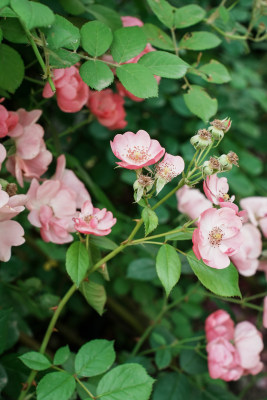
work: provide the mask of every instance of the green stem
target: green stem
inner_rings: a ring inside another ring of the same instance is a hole
[[[208,293],[206,293],[206,296],[213,298],[215,298],[226,302],[230,302],[234,303],[239,304],[242,306],[257,310],[258,311],[262,312],[263,311],[263,307],[252,304],[247,302],[243,300],[239,300],[230,298],[225,298],[214,294]]]
[[[43,87],[44,86],[44,82],[42,81],[40,81],[36,79],[26,76],[24,76],[24,79],[28,81],[39,85]]]
[[[142,243],[146,241],[149,241],[150,239],[154,239],[177,233],[182,232],[186,232],[186,227],[184,226],[178,229],[173,230],[159,234],[151,236],[146,237],[132,241],[131,244],[135,244]]]
[[[171,34],[174,48],[174,50],[177,57],[179,53],[179,50],[177,46],[177,43],[175,33],[175,29],[173,26],[171,29]]]
[[[95,399],[97,398],[90,392],[90,390],[76,377],[78,376],[74,376],[74,377],[76,381],[83,389],[89,396],[90,398]]]
[[[248,301],[256,299],[267,296],[267,291],[260,293],[252,296],[246,297],[244,300]]]
[[[195,153],[188,166],[186,174],[187,176],[195,160],[199,153],[199,149],[197,149]]]

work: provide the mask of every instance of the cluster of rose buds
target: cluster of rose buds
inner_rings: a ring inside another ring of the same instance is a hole
[[[157,195],[167,183],[180,174],[184,169],[184,160],[179,156],[174,156],[164,152],[165,150],[156,139],[151,139],[148,133],[144,130],[140,130],[135,134],[132,132],[127,132],[123,134],[119,134],[115,136],[113,142],[111,141],[111,147],[114,154],[121,161],[116,163],[120,166],[127,169],[135,170],[137,174],[137,179],[134,184],[135,195],[135,199],[137,202],[152,189],[155,183]],[[153,172],[149,167],[150,165],[156,165]],[[148,171],[149,175],[144,175],[143,168]],[[162,161],[158,163],[158,161],[164,156]]]
[[[263,364],[260,360],[260,353],[263,349],[263,342],[261,333],[257,330],[253,324],[247,321],[240,322],[235,327],[233,321],[228,313],[223,310],[218,310],[210,315],[206,320],[205,327],[207,341],[208,365],[210,377],[214,379],[221,379],[227,381],[235,381],[248,374],[257,375],[263,368]]]

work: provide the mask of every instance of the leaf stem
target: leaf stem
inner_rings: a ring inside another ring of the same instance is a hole
[[[97,398],[90,392],[90,391],[82,382],[77,376],[74,376],[74,377],[77,382],[89,396],[90,398],[95,399]]]

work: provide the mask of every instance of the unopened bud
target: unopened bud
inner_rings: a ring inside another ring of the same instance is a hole
[[[208,175],[212,175],[213,173],[213,169],[210,165],[210,162],[209,161],[205,161],[203,164],[202,169],[203,175],[207,176]]]
[[[203,149],[209,146],[212,142],[212,138],[211,134],[208,130],[204,129],[198,131],[197,135],[194,135],[190,140],[191,144],[196,148],[194,149]]]

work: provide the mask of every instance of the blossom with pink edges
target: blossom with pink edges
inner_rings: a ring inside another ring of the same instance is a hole
[[[227,340],[232,340],[234,336],[234,323],[230,316],[226,311],[222,310],[216,310],[218,311],[214,312],[208,316],[205,322],[205,327],[206,337],[208,342],[213,340],[219,337],[223,337]]]
[[[175,193],[178,201],[178,211],[187,215],[193,220],[198,218],[203,212],[212,207],[212,202],[207,199],[198,189],[193,189],[185,185]]]
[[[149,134],[143,130],[139,130],[136,134],[132,132],[127,132],[123,134],[117,134],[114,138],[113,142],[110,142],[111,148],[114,154],[122,162],[117,162],[118,165],[124,168],[129,169],[137,169],[154,164],[159,161],[164,154],[165,153],[165,149],[161,147],[160,143],[156,139],[151,139]]]
[[[259,332],[253,324],[247,321],[244,321],[237,324],[235,328],[234,338],[234,342],[240,358],[240,364],[244,371],[244,375],[250,374],[255,375],[259,373],[263,368],[263,364],[260,360],[260,353],[264,347],[261,333]]]
[[[112,226],[114,226],[117,220],[113,218],[113,214],[105,209],[94,208],[91,201],[86,201],[83,205],[81,211],[77,217],[73,218],[75,225],[75,229],[79,232],[85,234],[91,234],[97,236],[104,236],[108,235],[111,231]]]
[[[125,120],[126,114],[123,106],[124,104],[124,100],[119,94],[115,93],[110,89],[106,89],[99,92],[92,90],[87,105],[92,114],[96,116],[100,124],[108,128],[109,130],[122,129],[127,125],[127,121]]]
[[[71,233],[75,231],[74,227],[73,218],[81,206],[82,200],[91,200],[84,186],[73,173],[69,173],[69,170],[65,170],[65,163],[64,156],[58,157],[58,164],[55,176],[51,179],[45,181],[40,185],[36,179],[32,180],[28,193],[28,200],[26,206],[30,211],[28,218],[32,225],[40,228],[40,232],[41,236],[44,241],[59,244],[67,243],[73,240]]]
[[[42,111],[40,110],[35,110],[28,112],[22,108],[17,111],[18,119],[18,124],[7,134],[13,139],[16,149],[15,154],[9,156],[6,165],[8,171],[15,176],[20,186],[23,186],[23,179],[27,179],[38,178],[47,171],[48,167],[52,160],[52,156],[51,152],[47,150],[43,139],[44,131],[41,126],[35,122],[40,118]]]
[[[207,344],[208,362],[208,367],[211,378],[216,379],[221,379],[225,381],[234,381],[239,380],[243,373],[243,369],[240,365],[239,355],[234,345],[229,342],[228,340],[223,337],[218,337],[211,341]]]
[[[262,248],[262,243],[260,231],[251,223],[247,223],[242,226],[241,230],[242,238],[242,242],[241,246],[239,250],[236,254],[231,257],[231,260],[238,270],[241,275],[247,276],[251,276],[255,274],[259,265],[259,259],[258,259],[261,254]]]
[[[263,308],[264,306],[263,315],[263,324],[264,328],[266,328],[267,330],[267,296],[264,297]]]
[[[16,113],[14,112],[7,111],[7,110],[4,106],[0,104],[0,138],[2,138],[8,135],[8,132],[14,128],[18,122],[18,117]],[[4,98],[0,98],[0,103],[4,101]]]
[[[156,174],[157,176],[162,178],[163,179],[167,182],[169,182],[174,178],[180,174],[181,174],[184,169],[185,165],[183,158],[179,156],[174,156],[170,154],[166,153],[165,154],[163,160],[157,165],[156,170]]]
[[[240,202],[241,207],[248,212],[248,217],[251,223],[256,226],[259,226],[265,238],[266,236],[267,238],[267,197],[246,197],[248,198],[243,198]]]
[[[212,208],[205,211],[201,214],[198,223],[198,228],[194,231],[192,239],[193,241],[193,250],[197,258],[202,259],[205,264],[213,268],[220,269],[226,268],[230,263],[230,256],[234,255],[239,250],[242,243],[242,235],[240,231],[242,227],[242,223],[240,219],[231,208],[226,207],[219,209]]]
[[[5,148],[1,143],[0,146],[0,170],[2,166],[2,164],[4,161],[6,157],[7,153]]]
[[[80,111],[87,102],[89,97],[89,88],[87,84],[83,81],[76,66],[72,66],[64,69],[57,69],[53,70],[53,80],[56,90],[57,103],[59,108],[63,111],[67,113],[74,113]],[[48,82],[47,82],[44,88],[43,93],[43,97],[48,98],[52,97],[54,94]]]
[[[230,200],[230,198],[228,194],[229,186],[226,177],[218,178],[216,173],[215,175],[207,176],[207,177],[205,181],[203,182],[203,186],[204,192],[206,196],[213,204],[217,205],[221,202],[228,201]],[[233,201],[234,199],[233,197],[231,200]]]
[[[25,209],[26,197],[25,195],[15,195],[11,197],[6,192],[2,190],[0,184],[0,240],[1,244],[0,249],[0,260],[5,262],[10,260],[11,254],[11,246],[18,246],[22,245],[25,241],[24,236],[24,231],[21,225],[18,222],[10,220],[13,218]]]

